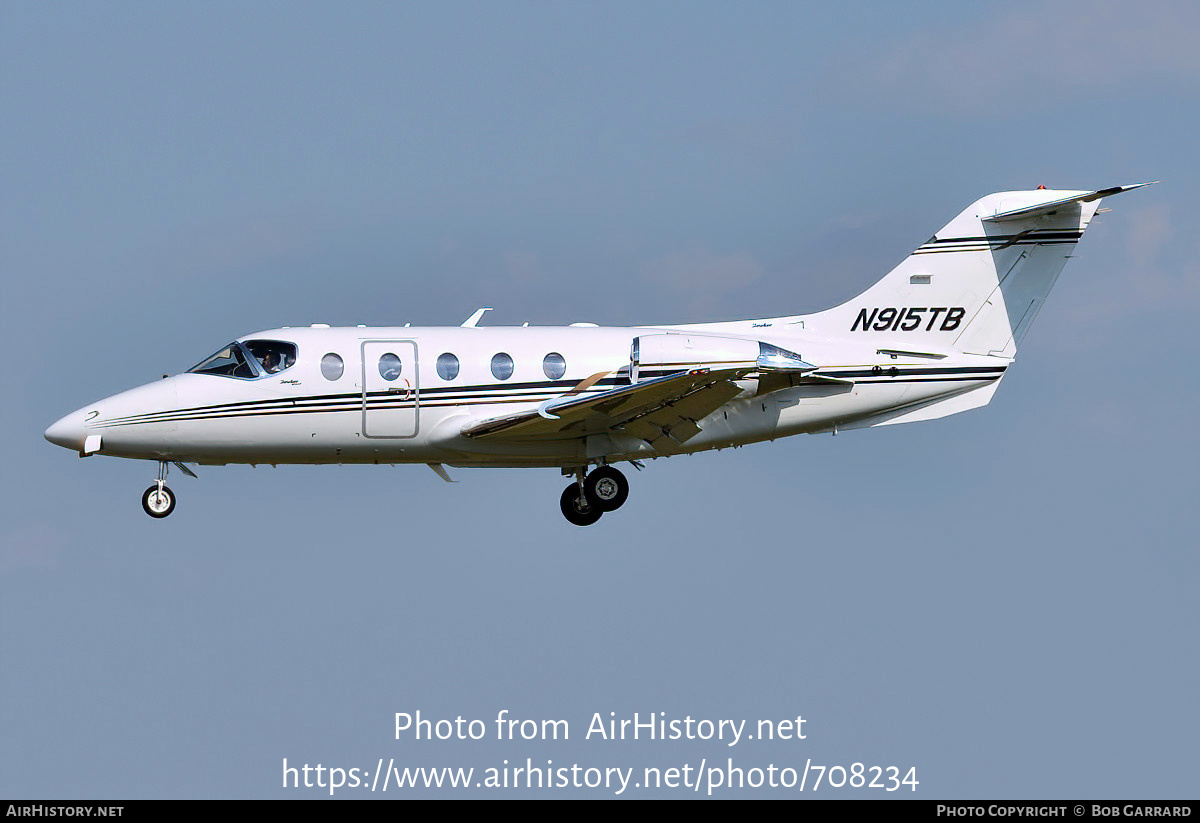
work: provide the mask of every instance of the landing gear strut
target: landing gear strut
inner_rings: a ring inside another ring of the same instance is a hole
[[[616,510],[626,501],[629,491],[628,481],[621,472],[610,466],[601,466],[586,476],[583,467],[576,470],[576,480],[566,487],[561,497],[560,506],[565,518],[574,525],[587,526],[597,522],[603,513]]]
[[[169,467],[168,461],[159,461],[158,476],[156,483],[147,489],[142,496],[142,506],[147,514],[155,518],[164,518],[171,514],[175,507],[176,499],[172,490],[164,484]]]

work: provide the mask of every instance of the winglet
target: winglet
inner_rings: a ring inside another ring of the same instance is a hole
[[[492,307],[478,308],[473,314],[462,323],[460,327],[467,328],[474,328],[486,312],[492,310]]]
[[[1033,206],[1002,212],[998,212],[994,215],[981,217],[985,221],[998,222],[1026,219],[1052,213],[1063,207],[1073,203],[1090,202],[1153,184],[1159,181],[1113,187],[1084,193]]]

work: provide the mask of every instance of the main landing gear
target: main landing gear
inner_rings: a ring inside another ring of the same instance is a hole
[[[576,481],[567,486],[561,497],[560,507],[567,520],[574,525],[587,526],[597,522],[603,513],[616,510],[626,501],[629,491],[628,481],[621,472],[610,466],[602,466],[585,475],[583,468],[578,468]]]

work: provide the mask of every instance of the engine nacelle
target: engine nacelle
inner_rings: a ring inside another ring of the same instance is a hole
[[[712,335],[681,333],[663,333],[639,336],[633,340],[631,351],[631,379],[636,382],[639,378],[639,373],[652,370],[674,372],[692,368],[770,370],[783,369],[804,372],[817,368],[803,361],[799,354],[758,341]]]

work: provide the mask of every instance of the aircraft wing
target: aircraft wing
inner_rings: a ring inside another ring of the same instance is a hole
[[[700,431],[696,422],[736,396],[741,390],[733,381],[750,372],[750,368],[713,370],[698,368],[593,394],[579,395],[568,394],[545,402],[536,410],[491,419],[468,425],[461,433],[470,438],[497,440],[538,440],[571,438],[603,433],[627,434],[653,443],[662,439],[682,443]]]

